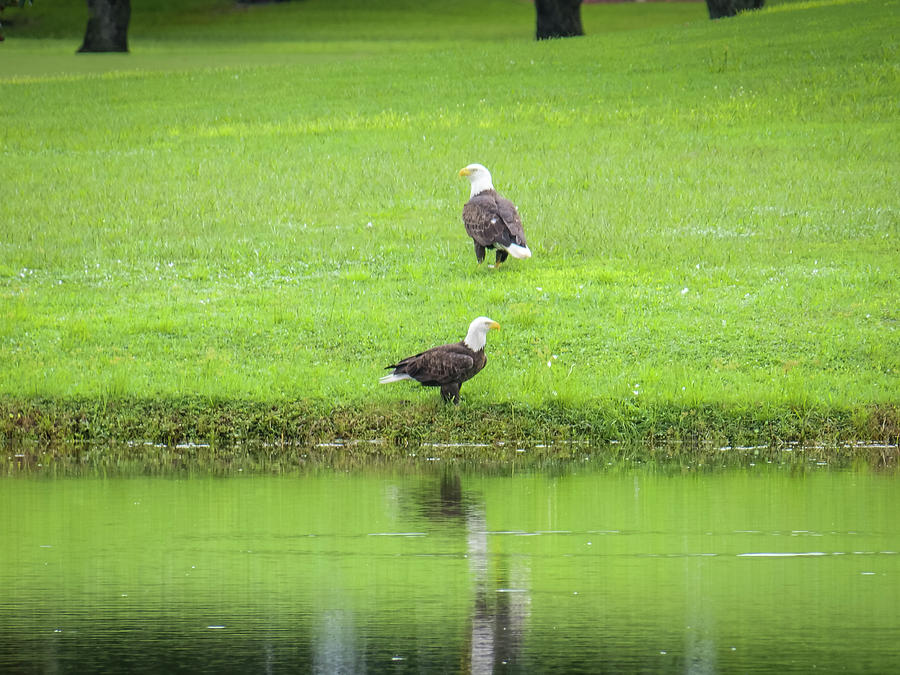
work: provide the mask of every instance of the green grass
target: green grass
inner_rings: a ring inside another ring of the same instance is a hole
[[[172,43],[187,40],[204,44],[228,41],[226,52],[237,42],[290,42],[292,50],[297,48],[297,42],[440,42],[518,40],[532,36],[535,30],[534,8],[529,0],[381,0],[306,0],[257,6],[240,5],[232,0],[184,0],[178,3],[146,2],[133,4],[129,36],[139,52],[154,42]],[[707,17],[705,3],[658,3],[652,7],[636,5],[613,5],[602,8],[585,5],[582,11],[585,32],[593,34],[682,23]],[[86,6],[62,0],[42,0],[23,10],[8,8],[2,19],[10,37],[45,38],[81,40],[87,19]]]
[[[0,45],[0,145],[5,172],[0,194],[0,388],[5,418],[34,408],[70,410],[69,401],[104,402],[231,401],[233,406],[299,406],[315,416],[362,406],[368,416],[359,428],[379,436],[450,432],[457,414],[483,433],[502,410],[548,422],[533,434],[577,428],[580,414],[597,436],[611,437],[623,409],[631,421],[618,436],[665,436],[663,425],[699,409],[705,418],[685,432],[777,426],[777,438],[815,437],[815,430],[785,419],[844,420],[841,434],[897,435],[900,356],[898,257],[897,17],[895,3],[881,0],[785,4],[725,21],[709,22],[702,4],[587,5],[583,9],[588,37],[539,43],[531,40],[533,11],[525,2],[425,3],[428,11],[360,10],[371,3],[292,2],[237,11],[231,3],[193,1],[172,9],[135,7],[129,55],[74,55],[82,27],[79,11],[48,1],[3,16],[7,41]],[[504,327],[489,337],[487,369],[463,388],[464,412],[444,414],[433,390],[376,383],[384,365],[422,348],[461,338],[470,320],[484,313]],[[468,185],[455,172],[473,160],[491,167],[498,188],[519,204],[534,257],[497,271],[478,267],[459,218]],[[397,407],[413,412],[421,430],[398,432]],[[24,428],[4,421],[7,438]]]

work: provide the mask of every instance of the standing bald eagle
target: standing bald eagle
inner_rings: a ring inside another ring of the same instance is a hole
[[[468,177],[471,184],[470,198],[464,207],[462,217],[467,232],[474,241],[475,252],[478,263],[483,263],[485,256],[485,249],[496,249],[496,268],[510,256],[520,259],[531,258],[531,252],[527,245],[521,220],[515,205],[509,200],[499,195],[493,186],[491,175],[487,168],[479,164],[471,164],[460,170],[459,175]]]
[[[486,364],[486,357],[484,351],[488,330],[501,328],[498,323],[486,317],[479,317],[471,322],[466,337],[460,342],[436,347],[407,358],[387,367],[395,370],[390,374],[379,379],[380,384],[410,379],[418,382],[425,386],[440,386],[442,399],[446,402],[452,400],[455,404],[459,404],[459,393],[462,383],[476,375]]]

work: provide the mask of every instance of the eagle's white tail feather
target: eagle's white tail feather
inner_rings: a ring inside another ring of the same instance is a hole
[[[412,379],[410,375],[404,373],[398,374],[393,372],[392,374],[379,378],[379,382],[383,384],[388,383],[399,381]]]
[[[513,243],[506,249],[509,254],[515,258],[520,259],[526,259],[531,257],[531,252],[529,248],[518,245]]]

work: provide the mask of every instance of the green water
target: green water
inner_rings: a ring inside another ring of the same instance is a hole
[[[0,672],[636,672],[900,672],[900,477],[874,473],[758,468],[699,475],[677,475],[592,468],[500,475],[433,467],[392,471],[383,467],[369,471],[319,471],[293,476],[74,478],[15,477],[0,479]]]

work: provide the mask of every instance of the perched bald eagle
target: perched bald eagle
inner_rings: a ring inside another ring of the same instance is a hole
[[[496,268],[510,256],[520,259],[531,258],[531,252],[527,246],[523,228],[516,206],[509,200],[499,195],[493,186],[491,175],[487,168],[480,164],[470,164],[459,171],[459,175],[468,177],[471,184],[470,198],[464,207],[462,217],[467,232],[474,241],[475,252],[478,263],[483,263],[485,256],[485,249],[496,249]]]
[[[484,351],[488,330],[500,328],[499,324],[489,318],[481,316],[472,321],[465,338],[459,342],[436,347],[407,358],[387,367],[395,370],[390,374],[379,379],[380,383],[388,383],[403,380],[413,379],[425,386],[440,386],[442,400],[459,404],[461,384],[475,375],[486,366],[486,357]]]

